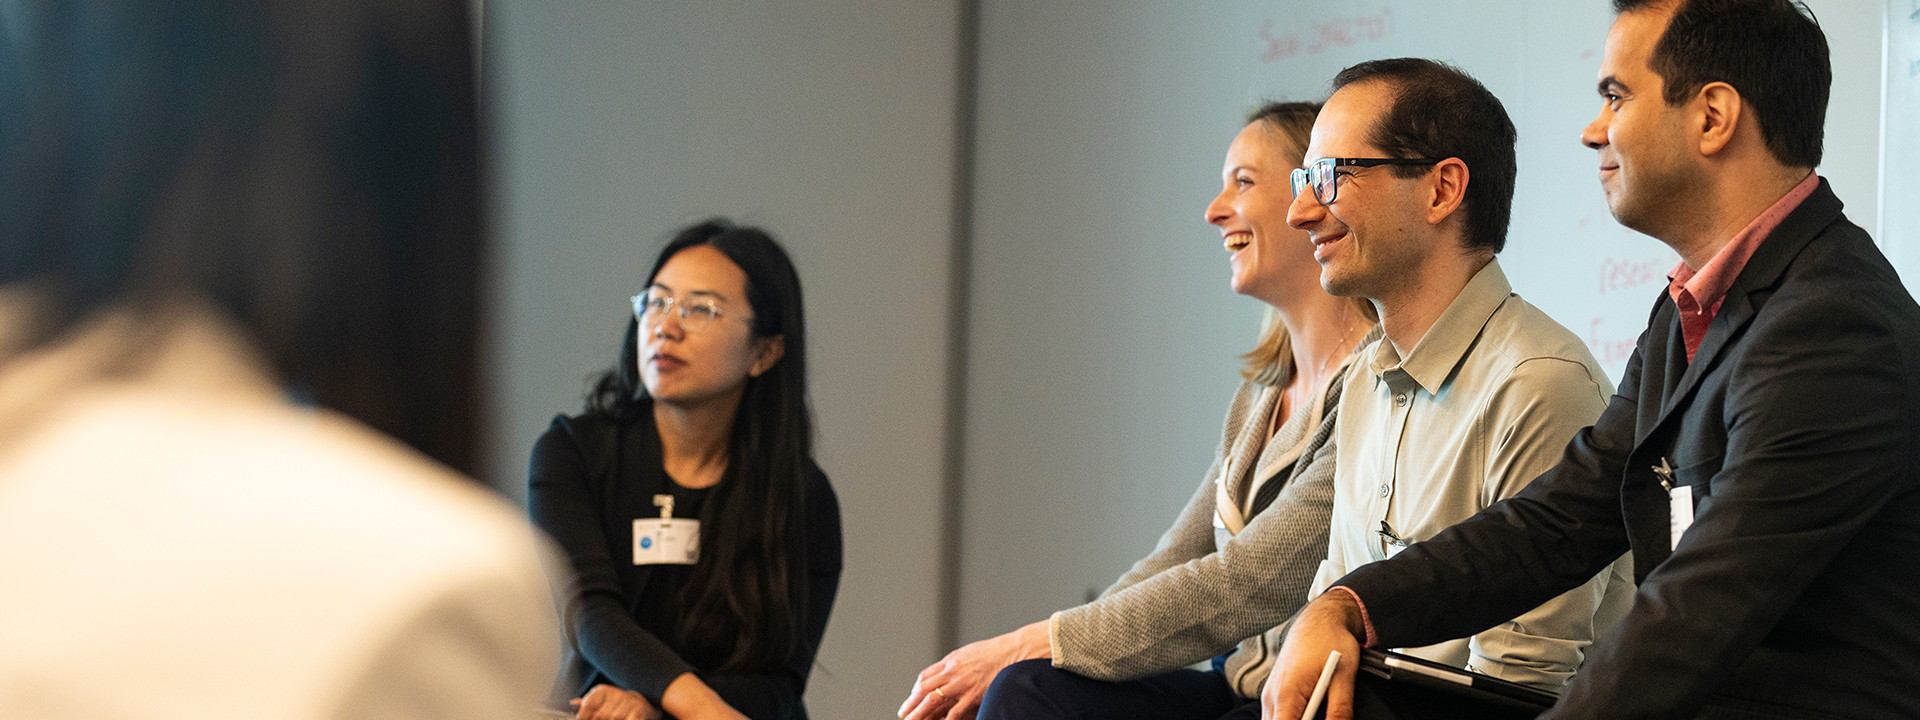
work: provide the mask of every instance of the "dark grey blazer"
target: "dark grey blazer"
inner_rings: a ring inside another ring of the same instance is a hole
[[[1640,587],[1625,622],[1600,643],[1548,718],[1823,717],[1920,717],[1920,419],[1920,310],[1869,236],[1841,214],[1842,205],[1822,179],[1820,187],[1766,238],[1736,279],[1691,364],[1686,359],[1675,307],[1663,290],[1617,394],[1600,420],[1573,440],[1560,463],[1518,495],[1385,562],[1363,567],[1340,581],[1362,597],[1382,647],[1419,645],[1479,631],[1582,582],[1623,551],[1632,550]],[[1670,551],[1668,496],[1653,469],[1664,457],[1694,494],[1694,523]]]

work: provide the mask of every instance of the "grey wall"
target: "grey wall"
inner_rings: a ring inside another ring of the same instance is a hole
[[[554,412],[578,412],[587,376],[612,364],[629,307],[659,246],[674,228],[712,213],[770,228],[792,251],[805,285],[820,462],[837,488],[845,524],[847,573],[808,696],[816,718],[882,717],[905,695],[899,669],[924,665],[935,647],[943,432],[956,88],[957,4],[872,0],[813,0],[809,2],[541,2],[498,0],[487,3],[488,85],[495,148],[499,291],[494,318],[493,391],[499,400],[491,481],[523,495],[527,452]]]

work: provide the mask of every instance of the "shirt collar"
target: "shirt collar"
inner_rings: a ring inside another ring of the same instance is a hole
[[[1431,396],[1464,357],[1486,323],[1511,295],[1511,286],[1496,258],[1492,260],[1475,275],[1402,360],[1392,343],[1384,338],[1377,343],[1370,359],[1370,368],[1378,382],[1384,374],[1397,370],[1404,373]]]
[[[1762,241],[1795,209],[1819,187],[1818,173],[1810,173],[1801,182],[1752,221],[1738,233],[1697,271],[1681,262],[1669,274],[1669,296],[1679,307],[1701,313],[1711,313],[1721,301]]]

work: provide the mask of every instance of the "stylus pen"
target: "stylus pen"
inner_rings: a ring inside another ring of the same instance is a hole
[[[1341,658],[1341,653],[1337,651],[1331,651],[1321,674],[1312,692],[1308,703],[1302,715],[1300,720],[1312,720],[1326,696],[1332,678]]]

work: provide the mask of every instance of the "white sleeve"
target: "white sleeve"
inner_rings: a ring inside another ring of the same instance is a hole
[[[559,635],[548,592],[511,578],[491,578],[452,589],[417,612],[380,642],[378,651],[349,684],[330,716],[343,720],[413,720],[433,718],[475,720],[536,718],[553,689],[558,665]]]

